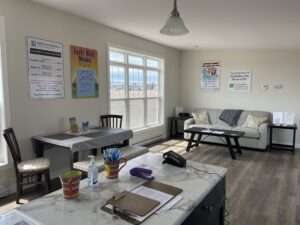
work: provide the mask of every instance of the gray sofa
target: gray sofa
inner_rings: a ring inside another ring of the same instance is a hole
[[[240,145],[243,147],[258,149],[265,150],[268,145],[268,136],[269,138],[268,129],[268,123],[270,123],[272,115],[270,112],[258,111],[246,111],[248,110],[243,111],[239,119],[238,123],[236,127],[232,127],[227,124],[219,119],[220,114],[222,113],[223,109],[208,109],[202,108],[204,109],[196,109],[192,112],[197,112],[206,111],[208,115],[209,123],[208,125],[199,124],[195,124],[195,120],[192,118],[185,121],[184,125],[184,129],[195,127],[214,128],[219,129],[245,131],[245,136],[240,139]],[[246,120],[249,114],[259,117],[267,117],[268,121],[262,124],[257,128],[250,128],[242,126]],[[210,136],[206,136],[202,138],[202,142],[203,141],[211,143],[218,143],[225,144],[225,142],[222,138]],[[185,139],[189,139],[189,134],[185,133],[184,136]]]

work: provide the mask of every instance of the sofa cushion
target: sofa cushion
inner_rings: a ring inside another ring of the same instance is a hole
[[[203,111],[199,112],[194,112],[192,113],[194,120],[196,124],[209,124],[209,121],[207,111]]]
[[[259,117],[249,114],[247,117],[246,121],[245,122],[242,126],[242,127],[255,128],[257,129],[260,125],[268,121],[268,117],[264,116],[266,117]]]
[[[237,127],[232,130],[236,131],[240,131],[245,132],[245,136],[244,134],[243,138],[257,139],[260,139],[261,135],[258,129],[254,128],[244,127]]]
[[[272,118],[272,114],[270,112],[260,111],[252,111],[247,110],[243,111],[241,115],[237,126],[242,126],[245,122],[246,121],[249,114],[250,114],[257,117],[267,117],[268,119],[267,123],[268,122],[272,121],[271,116]]]

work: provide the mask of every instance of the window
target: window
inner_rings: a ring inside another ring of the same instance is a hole
[[[123,115],[124,126],[136,130],[163,124],[162,116],[163,112],[163,60],[158,58],[148,56],[137,53],[113,48],[109,48],[109,77],[110,83],[109,87],[110,99],[110,113]]]

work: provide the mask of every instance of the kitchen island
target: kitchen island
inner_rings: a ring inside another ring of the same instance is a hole
[[[223,168],[191,161],[187,161],[187,168],[180,168],[166,164],[162,164],[163,160],[161,154],[148,153],[139,157],[129,161],[125,168],[120,172],[120,176],[118,180],[109,180],[105,178],[103,173],[99,174],[100,188],[94,191],[87,187],[87,181],[86,179],[81,182],[80,195],[77,199],[71,200],[64,200],[62,190],[54,192],[20,207],[19,210],[45,225],[129,225],[130,223],[118,217],[105,212],[101,208],[114,194],[126,190],[130,190],[144,182],[144,180],[129,175],[129,170],[136,166],[149,168],[153,170],[156,181],[175,186],[184,190],[180,195],[184,198],[170,209],[159,211],[141,224],[150,225],[156,225],[160,224],[167,225],[224,225],[225,191],[225,175],[227,170]]]

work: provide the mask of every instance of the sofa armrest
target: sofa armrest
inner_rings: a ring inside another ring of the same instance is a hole
[[[184,129],[188,129],[190,126],[191,125],[195,123],[194,119],[193,118],[189,118],[191,119],[185,120],[184,125]]]
[[[261,124],[258,128],[259,132],[262,133],[269,131],[268,130],[269,123],[265,123]]]

